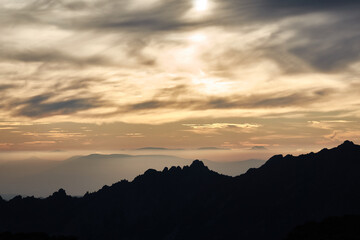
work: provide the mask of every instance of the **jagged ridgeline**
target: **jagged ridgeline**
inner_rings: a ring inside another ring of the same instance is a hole
[[[270,158],[264,165],[257,169],[251,169],[245,174],[235,177],[224,176],[208,169],[201,161],[196,160],[189,166],[183,168],[177,167],[166,168],[162,171],[149,170],[131,182],[123,181],[107,186],[96,192],[87,194],[81,198],[70,197],[62,189],[45,199],[27,198],[16,197],[9,201],[0,200],[0,232],[42,232],[52,235],[63,235],[76,236],[80,239],[237,239],[260,240],[285,239],[289,232],[297,226],[310,221],[320,221],[328,217],[360,214],[360,146],[348,141],[333,149],[324,149],[317,153],[312,153],[295,157],[290,155],[285,156],[279,155]]]

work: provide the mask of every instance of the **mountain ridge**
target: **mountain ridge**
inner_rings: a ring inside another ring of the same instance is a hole
[[[122,179],[132,180],[138,175],[150,168],[161,170],[165,167],[190,165],[192,160],[169,155],[135,155],[113,154],[104,155],[102,154],[93,154],[82,156],[75,156],[63,161],[43,161],[43,163],[35,162],[17,162],[0,165],[0,194],[5,198],[9,199],[12,195],[16,195],[20,194],[26,196],[48,197],[55,189],[65,188],[69,194],[75,196],[82,196],[88,191],[95,191],[101,188],[105,184],[109,185]],[[251,167],[258,167],[266,161],[258,160],[250,160],[231,162],[212,162],[207,160],[203,160],[209,168],[223,174],[234,176],[245,172]]]

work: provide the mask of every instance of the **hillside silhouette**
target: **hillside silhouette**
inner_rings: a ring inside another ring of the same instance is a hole
[[[66,236],[50,236],[44,233],[17,233],[3,232],[5,233],[0,233],[0,240],[77,240],[77,238],[76,237]]]
[[[360,239],[360,215],[346,215],[341,217],[330,217],[320,222],[309,222],[303,225],[297,227],[292,231],[291,231],[286,240],[319,240],[323,239],[340,240],[356,240]]]
[[[260,168],[248,170],[245,174],[235,177],[225,176],[210,170],[200,160],[195,160],[190,166],[166,168],[162,171],[148,170],[130,182],[124,180],[109,186],[105,186],[97,192],[85,194],[81,199],[69,196],[61,189],[45,199],[15,197],[11,201],[0,200],[0,232],[8,231],[15,232],[44,232],[49,234],[68,235],[76,236],[80,239],[243,239],[251,240],[264,239],[284,239],[295,227],[311,221],[320,221],[330,216],[339,216],[360,214],[360,146],[348,141],[337,147],[295,157],[291,155],[277,155],[271,158]]]
[[[143,173],[149,168],[161,170],[165,167],[174,166],[184,166],[192,164],[192,160],[169,155],[137,155],[115,154],[103,155],[105,154],[92,154],[85,156],[74,156],[68,159],[61,161],[40,160],[36,159],[33,160],[29,159],[22,161],[11,161],[0,164],[0,193],[3,198],[10,199],[17,195],[44,197],[51,195],[54,191],[60,188],[64,188],[69,195],[78,196],[82,196],[88,191],[96,191],[106,184],[111,184],[123,179],[133,180],[137,176]],[[203,161],[210,169],[223,174],[232,176],[236,176],[246,172],[250,168],[259,167],[266,162],[262,160],[251,159],[242,161],[228,162],[216,162],[205,160]]]

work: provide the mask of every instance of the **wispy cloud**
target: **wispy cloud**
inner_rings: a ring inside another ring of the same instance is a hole
[[[220,131],[224,131],[239,132],[239,131],[244,132],[248,132],[258,128],[262,126],[258,124],[242,123],[211,123],[209,124],[182,124],[185,126],[191,128],[190,130],[186,130],[184,131],[189,131],[198,134],[220,134]]]
[[[260,151],[269,150],[264,146],[253,146],[251,149],[251,150]]]
[[[244,129],[257,128],[261,126],[262,125],[255,124],[243,123],[245,124],[227,123],[213,123],[209,124],[182,124],[185,126],[192,127],[190,128],[197,129],[226,129],[239,128]]]
[[[54,144],[57,142],[53,141],[34,141],[30,142],[25,142],[24,144],[28,145],[43,144]]]
[[[78,98],[68,99],[53,101],[49,100],[54,96],[51,94],[41,94],[43,95],[38,95],[25,100],[21,100],[17,102],[11,104],[11,107],[15,107],[19,109],[14,112],[15,116],[23,116],[33,118],[39,118],[56,115],[66,115],[75,113],[79,111],[95,108],[101,105],[102,101],[98,98]]]
[[[282,93],[256,94],[248,96],[244,95],[232,95],[227,97],[205,96],[199,99],[195,98],[186,100],[186,99],[179,100],[175,99],[163,100],[159,100],[155,99],[134,104],[131,105],[124,108],[123,112],[142,111],[165,108],[166,109],[189,109],[196,110],[219,109],[240,109],[263,108],[274,108],[290,106],[305,106],[313,104],[319,101],[323,101],[330,97],[333,91],[332,89],[323,89],[321,90],[312,90],[304,91],[304,93]]]

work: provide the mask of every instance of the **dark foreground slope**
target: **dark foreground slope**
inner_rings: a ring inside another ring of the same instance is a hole
[[[296,227],[288,236],[287,240],[324,240],[328,239],[335,240],[356,240],[360,239],[360,215],[347,215],[340,217],[330,217],[320,222],[310,222],[300,226]]]
[[[0,240],[74,240],[78,239],[76,237],[62,236],[50,236],[44,233],[17,233],[3,232],[5,233],[0,233]]]
[[[165,169],[161,172],[149,170],[132,182],[122,181],[91,194],[87,194],[82,198],[68,197],[62,189],[46,199],[24,198],[18,197],[8,202],[0,200],[0,231],[46,232],[52,234],[63,234],[79,236],[80,239],[252,239],[283,239],[296,226],[309,221],[318,221],[330,216],[340,216],[350,214],[360,214],[360,147],[348,141],[336,148],[294,157],[289,155],[284,157],[279,155],[271,158],[261,168],[249,170],[246,174],[234,178],[221,175],[211,171],[199,161],[194,161],[190,167]]]

